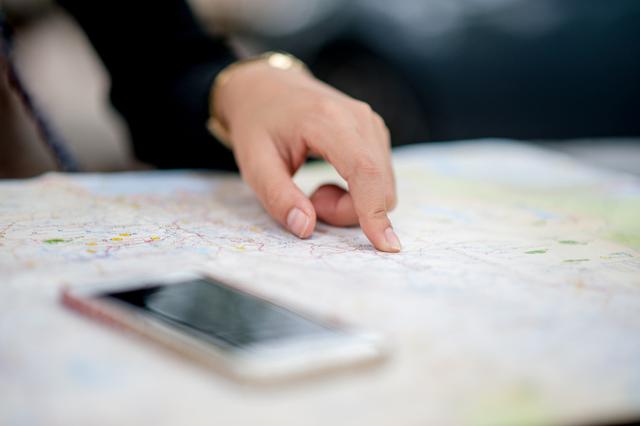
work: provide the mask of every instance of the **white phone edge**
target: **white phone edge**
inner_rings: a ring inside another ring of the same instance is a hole
[[[86,315],[123,328],[161,344],[175,352],[194,360],[225,376],[241,382],[272,384],[315,376],[335,370],[353,369],[380,363],[390,356],[388,346],[382,334],[366,332],[349,327],[344,327],[344,334],[323,338],[318,337],[292,340],[253,346],[251,351],[226,349],[196,338],[151,318],[140,311],[113,303],[97,300],[93,296],[107,292],[137,288],[147,285],[170,285],[197,278],[210,278],[232,288],[293,311],[300,315],[327,323],[320,318],[306,315],[304,311],[253,293],[245,288],[206,272],[194,271],[182,271],[160,276],[149,275],[106,281],[91,285],[64,287],[61,294],[63,304]]]

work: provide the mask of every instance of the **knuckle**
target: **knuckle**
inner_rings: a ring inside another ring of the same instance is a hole
[[[376,113],[374,113],[373,118],[374,116],[374,120],[380,128],[384,131],[388,133],[389,130],[383,117]]]
[[[369,177],[379,177],[382,173],[382,168],[372,155],[368,153],[359,155],[355,162],[355,172]]]
[[[355,100],[353,104],[354,109],[361,115],[364,116],[370,116],[374,113],[371,107],[368,103],[359,100]]]
[[[387,216],[387,210],[383,207],[379,207],[372,210],[368,213],[368,218],[376,220],[381,219],[385,219]]]
[[[313,102],[312,107],[312,114],[319,115],[334,119],[342,116],[342,107],[338,103],[331,99],[323,97]]]
[[[375,113],[374,113],[373,117],[374,121],[379,128],[380,128],[383,133],[385,139],[389,144],[390,140],[390,133],[389,129],[384,120],[379,114]]]

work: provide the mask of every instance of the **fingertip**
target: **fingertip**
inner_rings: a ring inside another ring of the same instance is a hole
[[[385,214],[374,218],[368,218],[361,221],[361,228],[374,247],[378,250],[384,252],[396,253],[401,251],[402,247],[399,239],[392,226],[388,216]]]
[[[376,250],[383,252],[393,253],[397,253],[401,251],[402,247],[399,239],[391,227],[388,227],[382,232],[377,233],[373,236],[369,234],[366,234],[369,239]]]
[[[313,233],[316,219],[313,210],[306,209],[295,206],[289,210],[286,219],[286,225],[289,231],[301,239],[309,238]]]
[[[384,250],[382,251],[396,252],[400,252],[402,248],[400,241],[398,237],[395,232],[391,226],[388,226],[384,232],[385,239],[388,250]]]

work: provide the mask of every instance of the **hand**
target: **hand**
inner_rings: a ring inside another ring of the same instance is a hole
[[[215,109],[220,120],[226,124],[236,160],[243,178],[254,191],[269,214],[291,232],[302,239],[310,237],[315,227],[316,218],[335,226],[351,226],[359,223],[366,236],[379,251],[398,252],[401,245],[386,214],[396,205],[395,181],[391,162],[389,133],[382,119],[365,103],[356,100],[321,82],[305,70],[279,70],[261,62],[253,62],[241,66],[234,70],[228,81],[216,92]],[[318,188],[309,199],[293,182],[292,177],[310,154],[321,157],[334,166],[348,184],[348,191],[334,185],[324,185]]]

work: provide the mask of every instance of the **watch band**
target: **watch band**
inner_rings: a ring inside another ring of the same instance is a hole
[[[260,55],[240,60],[229,65],[220,72],[215,78],[211,88],[209,99],[209,105],[210,111],[209,118],[206,124],[208,130],[218,141],[231,150],[232,146],[228,128],[226,124],[222,122],[216,113],[214,100],[217,93],[221,87],[228,83],[236,69],[246,64],[258,62],[263,62],[273,68],[283,70],[308,70],[305,64],[293,55],[287,53],[270,51]]]

